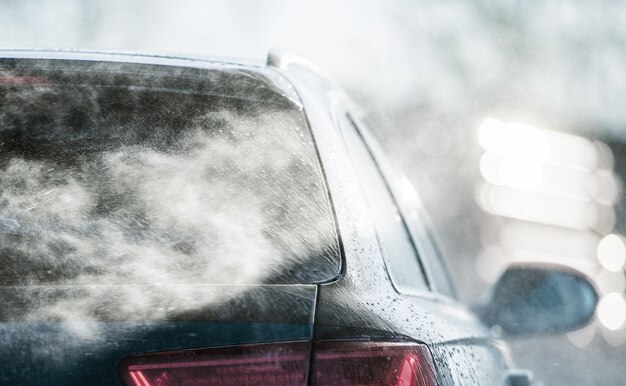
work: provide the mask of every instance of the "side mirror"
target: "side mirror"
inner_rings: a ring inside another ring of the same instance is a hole
[[[499,325],[504,334],[511,336],[535,333],[546,333],[563,332],[575,329],[584,325],[593,317],[598,299],[597,292],[589,281],[583,274],[572,269],[560,266],[547,265],[528,265],[512,266],[507,269],[494,286],[483,305],[478,307],[479,316],[489,326]]]

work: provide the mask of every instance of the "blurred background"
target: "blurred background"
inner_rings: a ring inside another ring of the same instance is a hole
[[[579,331],[563,335],[511,341],[517,367],[530,368],[545,385],[623,385],[622,365],[626,354],[625,260],[626,208],[621,181],[626,173],[626,3],[620,1],[565,1],[477,0],[473,1],[407,0],[213,1],[117,0],[0,0],[0,48],[82,48],[264,59],[270,47],[294,48],[329,72],[366,111],[375,134],[414,183],[432,219],[459,286],[459,295],[467,302],[475,301],[497,277],[503,266],[512,261],[547,261],[571,265],[593,277],[602,295],[594,324]]]

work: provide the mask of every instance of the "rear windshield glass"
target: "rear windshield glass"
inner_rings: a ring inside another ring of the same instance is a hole
[[[120,63],[0,59],[0,286],[102,284],[177,284],[308,283],[334,279],[340,268],[339,250],[333,217],[311,134],[300,106],[285,96],[259,72],[231,67],[202,69]]]

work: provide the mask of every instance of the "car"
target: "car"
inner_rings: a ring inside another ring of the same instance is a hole
[[[480,305],[462,305],[429,221],[410,182],[394,167],[368,129],[356,104],[313,64],[291,53],[271,52],[266,63],[212,59],[68,51],[0,50],[0,329],[0,384],[24,385],[472,385],[531,384],[528,372],[514,370],[505,345],[493,334],[507,336],[564,331],[584,325],[593,315],[598,295],[582,274],[560,267],[540,265],[509,267]]]

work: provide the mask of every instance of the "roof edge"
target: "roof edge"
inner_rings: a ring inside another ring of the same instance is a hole
[[[93,60],[149,64],[178,65],[196,67],[236,66],[260,68],[264,67],[264,63],[259,60],[254,60],[238,59],[223,57],[210,57],[176,54],[154,53],[148,53],[132,51],[120,51],[77,49],[52,49],[30,48],[0,48],[0,58],[41,59]]]

